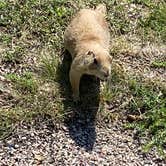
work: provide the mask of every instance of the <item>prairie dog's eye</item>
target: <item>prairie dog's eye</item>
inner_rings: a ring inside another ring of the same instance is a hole
[[[94,64],[96,64],[97,66],[98,62],[96,58],[95,57],[94,60]]]

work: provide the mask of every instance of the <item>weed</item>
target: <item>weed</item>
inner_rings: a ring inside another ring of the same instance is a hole
[[[166,62],[164,61],[159,62],[161,61],[155,61],[151,63],[151,66],[157,68],[166,68]]]
[[[12,39],[12,37],[10,35],[6,34],[5,35],[1,35],[0,38],[0,42],[1,42],[8,45],[9,44],[11,43]]]
[[[126,54],[130,52],[131,52],[132,48],[130,43],[128,42],[124,36],[119,36],[121,37],[114,38],[111,43],[111,47],[110,52],[113,57],[115,57],[119,55],[120,54]]]
[[[140,24],[144,29],[145,35],[150,35],[150,33],[156,32],[157,36],[161,38],[163,41],[164,42],[165,42],[166,34],[166,12],[165,14],[166,9],[166,5],[164,1],[160,1],[162,2],[157,5],[155,4],[152,5],[150,15],[149,13],[149,17],[144,20],[140,20]]]
[[[141,136],[142,135],[148,135],[149,140],[144,145],[144,150],[147,151],[155,145],[158,149],[160,153],[164,154],[163,149],[164,146],[166,142],[165,138],[166,134],[166,104],[165,95],[159,90],[157,91],[148,85],[145,85],[135,80],[131,80],[129,84],[129,87],[133,96],[133,98],[130,102],[128,106],[129,106],[130,113],[136,115],[140,115],[144,118],[138,122],[132,122],[135,123],[130,126],[137,128]]]
[[[25,55],[24,53],[25,49],[21,47],[18,46],[13,49],[11,49],[3,53],[2,60],[5,62],[22,63],[21,62],[23,59]]]
[[[16,89],[23,93],[35,93],[37,90],[38,86],[37,81],[33,78],[31,73],[26,73],[22,76],[19,76],[15,74],[9,74],[5,76],[13,82]]]
[[[58,64],[58,62],[57,58],[52,56],[52,57],[49,58],[45,56],[46,57],[43,57],[41,61],[42,75],[45,79],[48,79],[52,81],[56,81],[57,78],[56,73],[57,68]]]
[[[16,65],[26,63],[22,60],[29,52],[31,56],[37,55],[37,59],[41,59],[35,65],[40,66],[41,73],[33,73],[25,72],[20,75],[14,74],[9,74],[6,76],[12,83],[12,90],[18,92],[22,102],[15,103],[13,107],[0,110],[0,135],[4,136],[9,133],[13,126],[22,120],[31,120],[33,116],[40,115],[40,116],[49,115],[55,120],[63,119],[68,114],[67,109],[72,111],[71,91],[66,87],[70,87],[68,75],[69,66],[63,63],[63,69],[58,67],[61,65],[60,55],[63,49],[63,34],[66,27],[73,14],[82,7],[90,7],[94,8],[97,4],[104,2],[107,6],[108,13],[107,18],[111,32],[111,48],[110,53],[115,59],[122,55],[132,52],[132,41],[125,37],[135,35],[139,39],[141,39],[141,43],[148,41],[155,42],[151,39],[161,39],[164,43],[166,36],[166,25],[165,4],[164,0],[160,1],[148,0],[118,0],[114,1],[98,0],[69,1],[65,0],[38,0],[10,1],[0,0],[0,28],[2,29],[0,37],[0,41],[5,49],[2,56],[2,63],[10,62]],[[117,113],[113,114],[104,108],[106,103],[111,104],[115,102],[118,111],[124,109],[123,103],[124,101],[124,96],[130,101],[125,105],[127,110],[132,114],[137,115],[142,115],[144,119],[128,124],[135,127],[144,135],[148,133],[150,137],[149,142],[145,147],[146,150],[156,145],[161,150],[166,141],[165,124],[166,115],[165,110],[165,93],[154,87],[145,85],[142,80],[138,80],[127,77],[122,68],[114,63],[112,69],[112,77],[109,84],[105,84],[102,90],[100,99],[101,103],[99,110],[99,118],[107,122],[118,117]],[[95,99],[97,95],[92,94],[90,90],[95,88],[89,87],[88,92],[85,96],[86,101],[82,107],[87,107],[88,103]],[[161,62],[155,61],[150,65],[156,68],[160,67],[165,68],[165,62]],[[134,3],[136,6],[129,10]],[[144,9],[147,14],[144,18]],[[87,87],[83,90],[87,93]],[[46,54],[41,52],[45,50]]]
[[[21,108],[16,108],[12,109],[0,109],[0,135],[1,137],[0,138],[4,138],[10,134],[10,130],[11,132],[14,128],[14,126],[18,121],[22,120],[26,120],[24,118],[27,111],[26,111]]]

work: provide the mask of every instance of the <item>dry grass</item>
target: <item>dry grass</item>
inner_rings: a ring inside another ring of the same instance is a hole
[[[114,62],[112,72],[112,77],[109,84],[101,84],[100,93],[97,91],[99,87],[91,86],[87,87],[81,86],[83,98],[87,98],[90,100],[82,102],[81,109],[89,109],[98,108],[98,121],[108,123],[114,120],[118,120],[122,118],[122,113],[134,110],[131,106],[133,101],[139,103],[135,109],[137,114],[142,107],[139,96],[131,89],[131,84],[134,84],[135,88],[143,89],[150,80],[150,91],[154,92],[155,96],[161,94],[159,101],[164,103],[163,98],[165,94],[165,60],[164,56],[166,47],[164,45],[166,28],[165,1],[157,1],[141,0],[137,1],[133,0],[125,1],[127,0],[105,1],[98,0],[82,1],[52,0],[38,1],[40,0],[16,1],[0,1],[0,13],[1,17],[0,24],[0,40],[1,44],[0,49],[1,56],[0,63],[0,102],[1,106],[0,111],[0,132],[1,138],[5,138],[19,121],[29,121],[36,116],[43,116],[48,115],[55,121],[60,121],[72,116],[73,110],[78,109],[74,105],[71,99],[71,91],[68,76],[68,72],[70,65],[70,59],[64,60],[65,54],[63,46],[63,32],[71,17],[76,11],[83,7],[93,7],[102,2],[106,3],[108,11],[108,21],[110,25],[112,39],[111,44],[110,53],[114,58]],[[150,116],[154,116],[153,109],[149,108],[143,116],[147,117],[143,119],[143,123],[146,123]],[[144,90],[141,95],[143,99],[149,96],[148,92]],[[162,147],[165,142],[162,137],[160,146]],[[149,133],[152,141],[156,135],[153,133],[154,137]],[[144,128],[140,131],[145,132],[147,128]],[[151,123],[160,123],[155,120]],[[158,108],[158,110],[163,110],[164,104],[162,108]],[[152,100],[155,107],[157,104]],[[123,114],[123,118],[128,116]],[[95,93],[91,90],[96,89]],[[157,146],[157,143],[151,144]],[[96,81],[93,81],[96,85]]]

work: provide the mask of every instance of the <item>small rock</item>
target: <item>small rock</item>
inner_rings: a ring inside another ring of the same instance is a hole
[[[49,157],[48,159],[48,163],[52,164],[52,163],[56,162],[55,161],[53,157]]]
[[[27,139],[24,135],[24,137],[22,137],[22,140],[26,140]]]
[[[34,157],[35,159],[39,161],[43,161],[45,159],[43,155],[39,154],[35,154]]]
[[[17,144],[14,145],[15,148],[19,148],[19,145]]]

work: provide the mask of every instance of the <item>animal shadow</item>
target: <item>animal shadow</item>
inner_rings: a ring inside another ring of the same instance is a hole
[[[62,62],[59,66],[57,72],[59,79],[58,79],[60,87],[61,97],[63,100],[65,118],[64,122],[69,131],[69,133],[70,137],[74,140],[77,146],[85,148],[86,151],[91,151],[93,148],[94,144],[96,140],[95,121],[97,112],[99,107],[99,101],[100,81],[94,77],[92,76],[86,76],[88,75],[83,76],[80,82],[80,91],[81,103],[75,104],[74,103],[72,99],[72,95],[71,86],[69,80],[69,73],[70,67],[72,60],[70,55],[66,50],[62,55]]]

